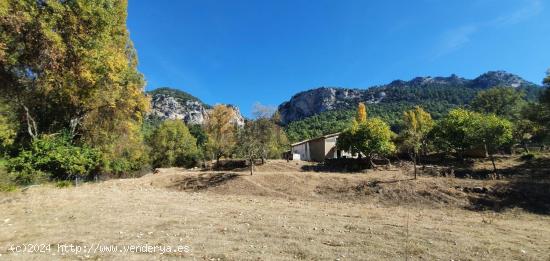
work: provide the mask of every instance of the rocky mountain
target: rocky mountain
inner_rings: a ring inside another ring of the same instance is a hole
[[[281,104],[278,109],[283,123],[286,124],[328,111],[354,108],[360,101],[369,104],[409,104],[440,103],[438,107],[467,105],[478,91],[497,86],[511,86],[525,91],[528,98],[535,98],[540,90],[538,85],[527,81],[516,75],[503,71],[490,71],[474,79],[465,79],[454,74],[448,77],[417,77],[409,81],[397,80],[385,85],[375,86],[364,89],[356,89],[333,87],[323,87],[298,93],[288,101]]]
[[[183,91],[175,89],[163,87],[147,92],[151,97],[151,110],[149,116],[152,117],[163,120],[168,119],[178,119],[182,120],[187,124],[203,124],[208,118],[208,113],[212,108],[212,106],[205,104],[199,99]],[[244,125],[244,118],[237,107],[230,105],[226,105],[235,111],[235,118],[231,121],[240,126]]]

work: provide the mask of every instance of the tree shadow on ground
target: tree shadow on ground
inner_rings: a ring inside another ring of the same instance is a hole
[[[186,177],[182,179],[175,181],[172,185],[167,188],[170,188],[180,190],[195,190],[193,191],[203,190],[212,187],[218,186],[227,182],[237,177],[239,175],[235,173],[204,173],[194,176]]]
[[[305,165],[300,168],[304,171],[321,172],[344,173],[364,173],[368,171],[383,170],[392,170],[392,165],[385,159],[376,159],[372,161],[376,166],[373,168],[368,160],[364,158],[363,159],[349,158],[340,158],[338,159],[326,159],[323,163],[319,163],[314,165]]]
[[[485,193],[473,196],[470,199],[471,204],[470,209],[475,210],[492,210],[497,212],[515,208],[520,208],[533,213],[540,214],[550,215],[550,158],[542,158],[528,161],[516,166],[501,170],[500,173],[509,181],[505,183],[500,183],[494,186]]]

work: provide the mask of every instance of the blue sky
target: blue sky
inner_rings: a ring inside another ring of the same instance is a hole
[[[473,78],[488,70],[506,70],[539,84],[550,66],[550,1],[544,0],[371,0],[201,0],[191,1],[159,0],[153,1],[129,0],[128,26],[139,56],[139,69],[145,76],[148,90],[164,86],[174,87],[189,92],[209,104],[226,103],[237,105],[245,115],[249,115],[254,103],[259,102],[268,105],[278,105],[300,91],[323,86],[364,88],[398,79],[408,80],[416,76],[447,76],[454,73],[467,78]]]

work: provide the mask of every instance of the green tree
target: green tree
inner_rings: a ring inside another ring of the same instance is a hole
[[[513,134],[513,126],[511,122],[505,119],[499,117],[493,114],[489,115],[478,115],[482,118],[475,122],[478,124],[477,131],[472,133],[478,142],[484,145],[490,158],[492,162],[493,167],[495,174],[497,171],[494,155],[502,145],[508,144],[512,140]]]
[[[393,133],[390,129],[388,124],[379,118],[370,118],[363,122],[354,121],[350,127],[340,134],[337,140],[337,148],[341,150],[351,151],[352,153],[357,152],[365,155],[365,156],[373,168],[374,167],[373,158],[377,156],[379,157],[383,157],[395,151],[395,146],[392,141]]]
[[[143,77],[137,70],[137,57],[126,26],[127,8],[127,0],[76,0],[60,1],[4,0],[0,17],[0,83],[0,93],[14,102],[14,109],[28,140],[35,138],[44,133],[57,133],[68,129],[72,138],[102,150],[106,172],[125,167],[136,169],[146,162],[146,152],[140,132],[142,117],[148,109],[149,101],[143,92],[144,82]]]
[[[474,112],[463,109],[453,109],[444,118],[437,122],[430,134],[430,138],[433,140],[435,145],[441,150],[448,152],[456,152],[459,158],[463,158],[465,150],[475,144],[476,140],[473,138],[479,124],[476,122],[480,119],[479,114]]]
[[[404,124],[401,135],[404,147],[409,153],[414,162],[414,168],[415,180],[417,176],[417,166],[418,156],[421,150],[425,154],[427,150],[428,142],[428,135],[434,125],[431,115],[420,107],[416,106],[414,109],[404,112],[403,119]]]
[[[151,138],[150,143],[152,150],[152,163],[154,167],[170,167],[174,166],[183,167],[193,167],[197,162],[198,154],[197,141],[191,134],[185,124],[180,120],[166,120],[155,130]]]
[[[508,119],[518,119],[521,109],[526,103],[524,93],[512,87],[495,87],[493,88],[479,92],[476,97],[472,100],[471,105],[474,111],[486,114],[492,114],[499,115]]]

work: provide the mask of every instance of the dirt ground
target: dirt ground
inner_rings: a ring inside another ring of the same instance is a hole
[[[499,211],[472,209],[472,202],[484,196],[483,190],[508,183],[503,180],[478,180],[436,177],[422,177],[413,181],[399,170],[375,171],[353,174],[305,172],[294,162],[275,161],[257,168],[256,174],[251,176],[246,172],[204,172],[179,169],[160,169],[158,173],[134,179],[112,180],[67,188],[56,188],[52,185],[36,186],[22,192],[0,194],[0,260],[41,260],[64,259],[121,260],[181,259],[198,260],[398,260],[527,260],[550,260],[550,216],[523,209],[519,204]]]

